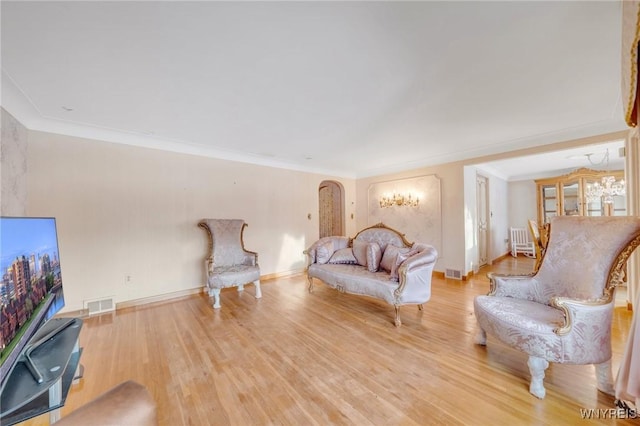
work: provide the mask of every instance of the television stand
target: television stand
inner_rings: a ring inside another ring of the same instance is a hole
[[[60,417],[59,408],[63,406],[72,383],[78,378],[81,368],[79,362],[82,350],[78,345],[78,340],[83,321],[77,318],[54,318],[47,322],[33,337],[26,350],[28,357],[22,358],[16,364],[8,377],[0,396],[0,424],[5,425],[15,424],[50,411],[50,422],[55,423]],[[39,374],[33,374],[32,368]]]

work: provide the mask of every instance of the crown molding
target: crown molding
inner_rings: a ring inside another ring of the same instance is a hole
[[[357,177],[351,171],[316,168],[245,153],[208,147],[186,141],[163,138],[122,130],[48,117],[41,113],[26,93],[24,93],[7,73],[2,69],[0,105],[3,108],[30,131],[37,131],[139,147],[238,162],[262,166],[351,179]]]

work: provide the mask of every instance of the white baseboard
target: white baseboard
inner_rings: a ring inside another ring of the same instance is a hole
[[[153,296],[116,303],[116,310],[132,307],[153,303],[167,301],[180,298],[189,296],[200,293],[204,291],[204,287],[198,287],[190,289]]]
[[[151,303],[163,302],[190,296],[201,293],[207,293],[206,284],[198,287],[189,289],[152,296],[121,302],[115,304],[115,310],[117,310],[150,304]],[[304,269],[297,269],[293,270],[263,275],[260,278],[261,281],[265,281],[285,277],[296,275],[304,273]],[[65,312],[61,315],[65,317],[75,316],[80,317],[89,315],[87,309],[80,310]]]

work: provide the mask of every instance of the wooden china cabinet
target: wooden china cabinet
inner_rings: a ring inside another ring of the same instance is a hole
[[[535,180],[537,188],[538,223],[542,225],[549,222],[549,218],[558,215],[605,216],[626,216],[626,200],[624,195],[613,196],[613,203],[606,203],[601,200],[589,201],[585,195],[588,185],[601,181],[603,176],[614,176],[618,181],[624,178],[623,170],[613,171],[598,171],[585,168],[581,168],[568,174],[551,178]]]

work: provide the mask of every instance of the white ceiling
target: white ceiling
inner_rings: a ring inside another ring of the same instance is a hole
[[[1,1],[2,105],[28,128],[215,157],[344,176],[361,177],[482,156],[626,129],[620,101],[621,4],[617,1],[595,2],[179,2],[48,2]]]

